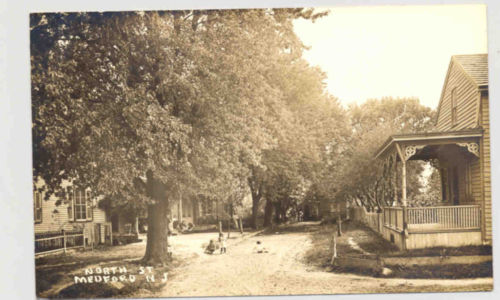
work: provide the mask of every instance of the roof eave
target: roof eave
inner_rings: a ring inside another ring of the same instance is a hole
[[[480,127],[475,129],[459,131],[441,132],[433,132],[421,133],[407,134],[393,135],[389,137],[386,141],[377,151],[374,158],[376,159],[380,157],[394,144],[398,142],[405,142],[414,141],[418,142],[427,141],[443,140],[458,139],[475,138],[482,137],[483,131]]]

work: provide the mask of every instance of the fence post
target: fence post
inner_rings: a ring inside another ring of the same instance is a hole
[[[333,233],[332,243],[333,253],[330,263],[332,265],[337,257],[336,236],[337,229],[335,229]]]
[[[385,216],[386,212],[384,211],[386,211],[385,206],[382,210],[382,221],[384,226],[385,224]]]
[[[63,233],[63,241],[64,253],[66,253],[66,244],[67,246],[66,235],[64,228],[62,231]]]
[[[379,211],[376,215],[376,222],[377,220],[376,224],[377,232],[381,233],[380,232],[380,219],[379,215],[380,217]]]
[[[112,247],[113,245],[113,237],[112,224],[110,221],[108,225],[109,227],[110,237],[110,241]]]

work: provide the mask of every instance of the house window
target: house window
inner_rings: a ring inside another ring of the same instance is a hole
[[[42,222],[42,193],[37,191],[34,191],[34,195],[33,199],[34,203],[34,218],[35,222]]]
[[[87,219],[86,208],[86,203],[85,194],[83,190],[77,189],[75,192],[75,199],[74,208],[75,216],[75,220],[85,220]]]
[[[92,219],[92,201],[90,191],[86,191],[82,189],[76,189],[68,188],[67,192],[68,200],[68,219],[71,221],[84,221]]]
[[[457,121],[457,88],[453,88],[451,92],[451,122],[452,126],[456,125]]]

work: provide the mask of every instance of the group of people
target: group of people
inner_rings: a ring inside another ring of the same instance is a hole
[[[218,241],[220,249],[220,254],[224,254],[227,253],[227,241],[223,233],[219,233]],[[211,239],[208,245],[205,249],[205,253],[210,254],[214,254],[217,249],[217,245],[213,239]],[[263,245],[261,241],[257,241],[253,251],[256,253],[267,253],[268,251]]]
[[[227,249],[227,245],[226,237],[225,239],[223,232],[219,233],[219,237],[218,240],[220,248],[220,254],[222,254],[226,253]],[[216,251],[217,247],[217,246],[212,238],[209,242],[209,243],[205,250],[205,253],[210,254],[212,254]]]

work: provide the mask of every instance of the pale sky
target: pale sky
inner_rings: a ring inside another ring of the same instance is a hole
[[[304,54],[306,58],[312,65],[317,65],[328,74],[327,84],[329,92],[340,99],[343,104],[354,102],[360,103],[369,98],[380,98],[384,96],[403,97],[418,97],[422,104],[433,108],[437,107],[441,91],[451,56],[455,54],[466,54],[487,53],[486,5],[430,5],[428,6],[393,6],[335,7],[329,8],[330,15],[314,22],[299,20],[294,23],[296,33],[306,45],[312,48]]]

